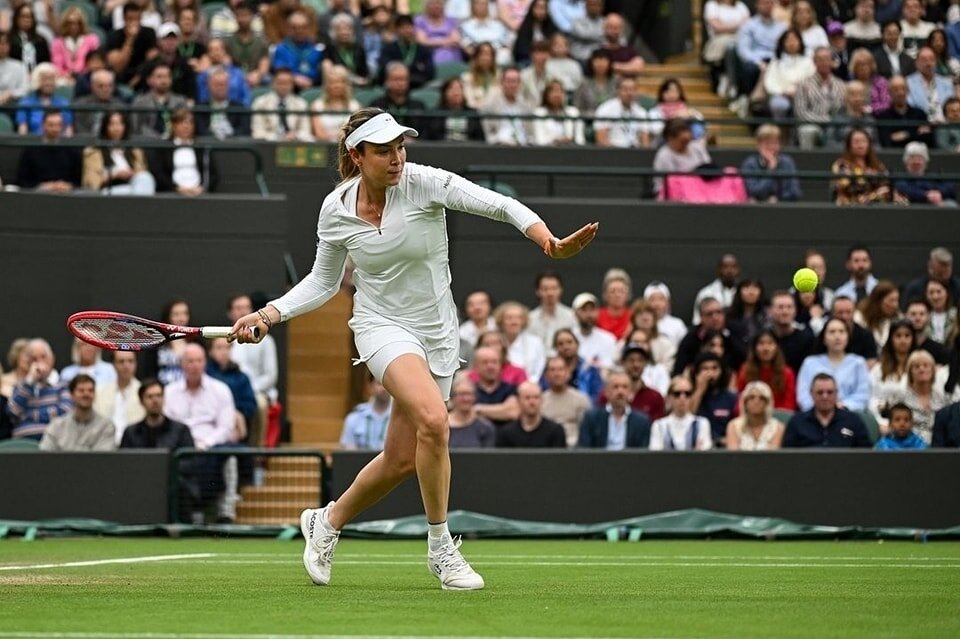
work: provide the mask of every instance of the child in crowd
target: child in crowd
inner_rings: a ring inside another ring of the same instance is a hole
[[[882,450],[926,449],[927,445],[919,435],[913,432],[913,416],[912,411],[906,404],[896,403],[889,410],[889,424],[890,432],[876,443],[875,450]]]

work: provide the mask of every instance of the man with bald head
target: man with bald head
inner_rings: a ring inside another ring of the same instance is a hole
[[[473,354],[473,368],[477,375],[476,388],[476,412],[478,416],[486,418],[499,428],[509,421],[517,419],[520,415],[520,408],[518,403],[516,386],[505,382],[501,379],[502,357],[500,350],[489,347],[480,347]]]
[[[496,447],[515,447],[519,448],[540,447],[547,448],[551,447],[560,448],[566,448],[566,436],[563,426],[556,422],[545,418],[541,415],[542,401],[542,391],[536,383],[528,381],[518,385],[517,394],[520,410],[520,414],[518,419],[508,422],[498,431]]]
[[[616,77],[635,77],[643,71],[645,65],[644,61],[633,47],[626,44],[626,25],[622,16],[616,13],[610,13],[603,20],[603,40],[602,47],[610,53],[612,62],[612,71]]]
[[[908,97],[909,104],[923,111],[930,122],[938,123],[943,121],[943,106],[945,101],[954,95],[952,79],[936,74],[937,57],[935,52],[930,47],[921,47],[916,58],[916,71],[907,77]]]
[[[917,124],[927,121],[927,115],[924,111],[909,104],[908,99],[908,89],[906,79],[900,75],[895,75],[889,79],[889,91],[891,98],[891,106],[887,109],[874,114],[880,124],[878,128],[881,146],[903,148],[910,142],[917,141],[925,143],[929,147],[934,147],[934,139],[933,128],[927,124]]]
[[[43,339],[37,338],[31,340],[25,349],[30,361],[27,375],[14,388],[9,401],[8,411],[13,423],[12,437],[40,440],[52,420],[69,412],[72,406],[72,399],[67,385],[61,382],[54,368],[55,356],[49,343]]]
[[[632,380],[624,370],[614,370],[608,374],[604,393],[607,399],[605,406],[592,409],[585,414],[580,426],[579,438],[577,446],[581,448],[593,448],[611,450],[622,450],[626,448],[647,448],[649,445],[651,421],[643,412],[631,410],[630,405],[632,394]]]
[[[115,76],[113,72],[107,69],[100,69],[92,72],[90,77],[91,93],[73,100],[73,105],[79,107],[74,112],[75,134],[80,135],[98,136],[104,115],[109,111],[123,108],[123,102],[115,97]]]

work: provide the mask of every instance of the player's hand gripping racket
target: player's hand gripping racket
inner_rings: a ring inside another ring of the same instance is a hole
[[[83,341],[104,349],[116,351],[138,351],[156,348],[170,341],[195,336],[206,338],[229,337],[233,328],[229,326],[212,326],[194,327],[182,326],[158,322],[122,313],[103,311],[85,311],[73,314],[67,320],[67,326],[71,333]],[[254,336],[259,336],[259,327],[253,327]]]

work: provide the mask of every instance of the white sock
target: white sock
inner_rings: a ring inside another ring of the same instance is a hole
[[[336,530],[330,523],[327,516],[328,514],[328,508],[323,508],[320,512],[320,518],[319,516],[320,523],[325,529],[331,532],[336,532]]]
[[[447,520],[438,524],[428,524],[428,544],[430,549],[434,550],[440,547],[449,541],[451,537],[448,529]]]

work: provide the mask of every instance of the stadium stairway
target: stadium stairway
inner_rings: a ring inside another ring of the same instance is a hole
[[[242,500],[237,504],[237,514],[236,523],[246,525],[279,525],[296,524],[303,509],[317,507],[320,503],[320,475],[321,471],[319,459],[315,457],[272,457],[267,460],[262,486],[244,486],[241,491]]]
[[[731,120],[737,117],[728,107],[727,101],[711,91],[709,72],[693,53],[670,58],[665,64],[648,64],[638,81],[638,92],[655,100],[660,83],[665,79],[671,77],[677,78],[683,87],[689,106],[700,112],[708,122],[715,119]],[[722,124],[709,124],[708,134],[715,139],[715,146],[721,146],[725,148],[754,148],[755,142],[748,126],[737,122],[728,121]]]

